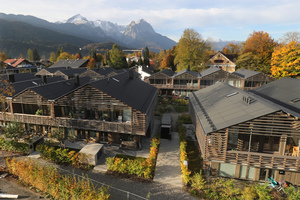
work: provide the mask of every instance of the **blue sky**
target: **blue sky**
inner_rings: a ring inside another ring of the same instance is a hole
[[[17,14],[32,15],[46,20],[52,22],[63,21],[77,14],[80,14],[90,20],[95,20],[97,19],[109,21],[123,25],[127,25],[132,21],[136,21],[140,19],[144,19],[152,25],[155,31],[172,39],[178,42],[185,28],[192,28],[202,35],[205,39],[210,38],[214,40],[246,40],[250,33],[254,31],[263,31],[267,32],[276,40],[287,32],[294,31],[300,31],[300,0],[216,0],[212,1],[206,0],[154,0],[150,1],[140,0],[53,0],[14,0],[10,1],[6,0],[0,0],[0,12],[8,14]]]

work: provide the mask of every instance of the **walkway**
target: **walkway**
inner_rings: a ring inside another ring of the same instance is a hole
[[[178,187],[182,187],[183,186],[181,174],[180,157],[179,139],[179,135],[178,132],[172,132],[172,140],[164,139],[160,139],[161,143],[160,144],[156,167],[154,179],[155,182],[165,183],[173,185]]]

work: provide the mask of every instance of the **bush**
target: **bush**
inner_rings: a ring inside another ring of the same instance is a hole
[[[91,181],[86,177],[79,179],[74,176],[64,175],[60,175],[54,167],[44,166],[39,165],[38,163],[31,160],[16,160],[15,158],[11,159],[6,159],[7,168],[10,173],[15,175],[19,177],[22,181],[52,196],[53,199],[68,199],[72,200],[79,199],[83,199],[87,200],[94,199],[101,199],[105,200],[109,199],[110,195],[107,187],[103,187],[96,189],[93,185]]]
[[[257,184],[255,186],[256,193],[257,193],[260,200],[270,200],[272,199],[272,195],[271,197],[270,193],[272,189],[268,187],[268,183],[263,184],[265,185]]]
[[[300,190],[298,187],[297,191],[294,186],[290,186],[284,189],[287,196],[287,199],[290,200],[299,200],[300,198]]]
[[[203,190],[205,186],[206,182],[206,181],[202,174],[202,170],[200,170],[200,173],[197,173],[192,176],[191,181],[191,187],[192,187],[198,190]]]
[[[255,187],[250,185],[251,186],[246,187],[241,193],[241,199],[248,200],[254,200],[258,198],[258,194],[256,192]]]
[[[24,154],[28,154],[28,150],[29,148],[27,143],[23,143],[17,142],[13,140],[5,140],[5,138],[1,137],[0,138],[0,149],[8,151],[20,153]]]
[[[106,163],[108,166],[108,170],[114,171],[123,174],[135,175],[139,177],[143,177],[147,179],[149,179],[153,178],[153,176],[155,168],[157,155],[158,151],[158,147],[160,142],[158,138],[153,138],[151,142],[151,146],[149,156],[147,159],[134,157],[127,157],[118,155],[112,158],[108,158],[106,159]]]
[[[45,144],[38,145],[37,147],[37,151],[39,151],[42,158],[52,161],[56,163],[63,164],[80,165],[78,157],[79,155],[79,153],[74,151],[70,151],[67,149],[57,148],[44,143]]]

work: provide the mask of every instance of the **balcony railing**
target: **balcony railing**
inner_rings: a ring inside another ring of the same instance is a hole
[[[152,85],[159,89],[187,89],[194,90],[198,90],[198,85],[178,85],[174,84],[176,85],[166,84],[150,84]]]
[[[68,128],[72,128],[85,129],[99,131],[104,131],[122,133],[128,133],[128,134],[132,133],[131,128],[131,123],[119,122],[112,122],[96,120],[80,119],[69,118],[61,117],[52,118],[51,116],[33,115],[25,114],[20,114],[14,113],[13,115],[10,113],[1,113],[0,116],[0,120],[3,121],[12,121],[26,123],[39,125],[56,126],[60,126]]]
[[[270,168],[284,170],[300,171],[300,157],[291,156],[287,156],[270,154],[252,152],[234,151],[227,151],[225,162],[229,163],[240,164],[245,164],[256,167],[263,168]]]

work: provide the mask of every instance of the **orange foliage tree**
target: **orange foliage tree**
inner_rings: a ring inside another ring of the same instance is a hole
[[[262,73],[270,73],[271,58],[275,47],[277,45],[273,38],[266,32],[262,31],[254,31],[248,38],[245,43],[244,47],[243,54],[246,53],[250,52],[254,55],[258,57],[260,61],[259,64],[260,66],[258,67]]]
[[[242,50],[243,46],[240,44],[228,43],[230,44],[225,45],[223,48],[222,52],[225,54],[233,55],[238,54],[240,54]]]
[[[93,58],[91,58],[87,65],[88,70],[89,69],[92,69],[96,67],[96,60]]]
[[[271,67],[271,72],[273,77],[281,78],[284,77],[296,77],[300,75],[300,44],[294,41],[291,41],[290,43],[274,50],[274,53],[272,54]]]

